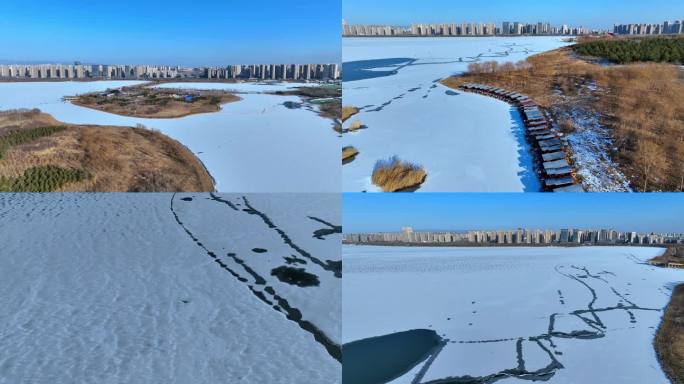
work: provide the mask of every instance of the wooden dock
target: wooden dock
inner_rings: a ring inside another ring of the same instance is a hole
[[[472,83],[467,83],[460,86],[460,90],[484,95],[504,101],[518,108],[525,126],[525,135],[534,150],[535,166],[542,182],[544,191],[563,192],[584,192],[583,188],[577,183],[575,171],[571,165],[566,145],[562,137],[553,126],[543,108],[527,96],[519,93],[492,86]]]

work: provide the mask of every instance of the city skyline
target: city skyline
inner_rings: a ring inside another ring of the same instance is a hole
[[[345,0],[341,16],[351,24],[407,25],[414,23],[436,24],[454,21],[489,22],[500,24],[506,21],[518,21],[529,22],[540,20],[556,25],[568,24],[593,29],[612,29],[614,24],[644,23],[655,24],[672,19],[681,19],[684,14],[684,3],[675,4],[664,0],[650,1],[646,10],[642,1],[596,0],[570,0],[562,2],[552,2],[537,0],[524,0],[513,2],[502,0],[492,0],[485,2],[454,2],[446,0],[431,0],[423,2],[418,6],[413,2],[406,0],[379,0],[371,3],[359,0]]]
[[[675,193],[643,194],[541,194],[489,193],[467,194],[356,194],[345,193],[343,197],[344,212],[343,225],[344,233],[393,232],[409,225],[417,231],[446,231],[493,230],[523,228],[545,228],[557,230],[565,228],[608,228],[618,231],[654,232],[659,233],[684,232],[684,225],[681,219],[684,215],[684,200]]]
[[[31,65],[17,64],[0,64],[0,79],[34,80],[39,79],[95,79],[99,78],[108,79],[163,79],[186,78],[233,79],[286,80],[336,80],[340,78],[340,66],[336,64],[255,64],[249,65],[241,64],[222,67],[195,67],[191,68],[176,66],[124,65],[101,64],[97,65],[75,64],[35,64]]]
[[[415,23],[405,26],[350,24],[343,19],[342,24],[343,36],[354,37],[379,36],[396,36],[400,37],[425,36],[496,36],[535,35],[561,35],[572,36],[606,32],[608,30],[593,30],[580,26],[573,26],[566,24],[555,26],[548,22],[541,21],[529,23],[517,21],[505,21],[500,24],[489,22],[455,22],[427,24],[423,23]]]
[[[650,24],[646,23],[614,24],[612,29],[591,29],[581,26],[574,26],[566,24],[555,26],[548,22],[541,21],[535,22],[505,21],[498,25],[492,22],[454,22],[425,24],[427,23],[414,23],[405,26],[368,24],[350,24],[342,19],[342,37],[367,37],[371,36],[392,37],[442,37],[465,36],[509,36],[532,35],[574,36],[611,33],[618,35],[679,35],[684,33],[684,20],[667,20],[661,23]]]
[[[684,233],[669,232],[665,233],[628,231],[616,231],[610,228],[565,228],[559,229],[537,228],[526,228],[487,230],[449,231],[416,231],[411,227],[403,227],[401,231],[387,232],[378,232],[344,233],[344,242],[363,244],[452,244],[467,245],[471,244],[484,245],[542,245],[565,244],[585,245],[634,244],[667,244],[682,243],[684,239]]]
[[[153,65],[214,66],[232,63],[253,63],[258,64],[281,63],[339,63],[341,56],[339,21],[341,17],[339,2],[328,0],[321,2],[306,1],[289,4],[284,8],[281,3],[269,0],[260,3],[258,8],[240,3],[218,3],[205,7],[200,7],[177,0],[171,0],[153,9],[141,9],[141,3],[128,0],[118,1],[115,6],[105,3],[80,1],[68,7],[58,3],[45,0],[32,1],[30,8],[25,2],[10,0],[3,3],[0,34],[12,37],[4,40],[1,61],[6,64],[70,63],[77,61],[88,63],[143,63]]]

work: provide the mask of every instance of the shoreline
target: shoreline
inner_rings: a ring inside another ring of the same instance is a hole
[[[661,322],[656,332],[653,343],[657,359],[663,372],[673,384],[684,383],[684,284],[679,284],[673,288],[671,297],[663,315]]]

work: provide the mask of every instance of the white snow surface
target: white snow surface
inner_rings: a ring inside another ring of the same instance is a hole
[[[65,123],[134,126],[140,124],[157,129],[188,147],[204,164],[216,182],[216,189],[221,192],[336,192],[340,190],[340,172],[338,144],[331,126],[332,122],[305,108],[289,109],[282,104],[287,101],[301,102],[298,96],[281,96],[259,93],[295,86],[295,83],[261,85],[241,83],[220,85],[231,89],[237,87],[247,93],[240,94],[242,100],[222,105],[221,111],[170,119],[150,119],[121,116],[78,106],[62,101],[62,97],[143,83],[138,81],[95,81],[91,82],[30,82],[0,83],[0,110],[23,108],[38,108]],[[216,83],[170,83],[165,86],[205,88],[217,87]]]
[[[328,226],[307,217],[311,216],[339,224],[339,197],[333,194],[279,195],[260,194],[244,195],[251,206],[273,222],[270,227],[260,215],[247,212],[243,195],[216,195],[217,200],[206,194],[0,194],[0,344],[0,384],[143,383],[341,383],[341,365],[312,334],[288,318],[273,298],[280,296],[338,345],[340,338],[340,280],[299,253],[275,231],[282,230],[293,244],[318,259],[340,261],[339,232],[314,239],[312,232]],[[270,275],[270,269],[286,264],[284,257],[294,255],[308,263],[294,266],[319,276],[320,286],[299,287],[285,283]],[[252,251],[256,247],[268,250],[262,254]],[[272,305],[259,298],[255,292],[261,293]],[[257,282],[256,274],[265,280],[264,285]]]
[[[398,73],[390,76],[343,82],[343,104],[363,107],[362,111],[345,122],[345,126],[358,120],[368,128],[349,134],[344,134],[340,140],[342,146],[353,145],[360,151],[354,161],[343,166],[343,191],[378,191],[369,179],[375,162],[396,155],[401,159],[423,165],[428,173],[427,179],[418,191],[540,191],[540,184],[534,172],[532,162],[519,113],[507,103],[480,95],[459,92],[450,96],[447,91],[456,91],[439,84],[439,80],[466,70],[469,62],[494,60],[500,62],[523,60],[530,55],[567,45],[560,37],[484,38],[343,38],[343,59],[345,63],[356,61],[396,58],[408,58],[417,60],[407,66],[397,65]]]
[[[684,280],[683,271],[653,267],[643,262],[662,253],[664,249],[629,247],[524,248],[451,248],[343,246],[344,269],[343,292],[343,328],[342,339],[344,343],[411,329],[432,329],[448,341],[418,382],[413,381],[425,362],[392,383],[423,383],[441,379],[469,376],[486,377],[518,366],[516,345],[520,339],[526,371],[540,370],[556,360],[563,368],[553,370],[549,383],[668,383],[658,363],[652,344],[656,330],[674,285]],[[551,315],[556,313],[553,331],[559,332],[588,331],[600,337],[589,339],[554,337],[536,342],[533,338],[548,333]],[[587,309],[592,305],[601,324],[589,322],[594,319]],[[513,376],[500,382],[523,382]],[[585,318],[588,322],[573,314],[576,310]]]
[[[583,188],[589,192],[631,192],[629,182],[612,158],[610,152],[614,145],[610,130],[600,123],[600,115],[581,104],[568,103],[564,108],[558,108],[558,113],[571,119],[574,124],[574,131],[566,136],[571,146],[573,162],[577,173],[581,177]],[[578,91],[588,93],[591,97],[600,88],[592,81]]]

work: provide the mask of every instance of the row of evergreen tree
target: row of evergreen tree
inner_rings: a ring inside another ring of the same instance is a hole
[[[10,147],[27,143],[42,137],[49,136],[66,128],[62,126],[40,126],[37,127],[13,131],[1,137],[0,138],[0,159],[2,159],[6,150]]]
[[[88,175],[84,170],[76,169],[69,169],[51,165],[28,168],[21,177],[8,177],[0,176],[0,192],[49,192],[54,191],[69,183],[81,181],[86,179]]]
[[[684,63],[684,38],[639,38],[637,39],[628,39],[600,40],[580,43],[573,46],[573,50],[578,54],[604,58],[619,64],[626,64],[634,62],[657,62]]]

